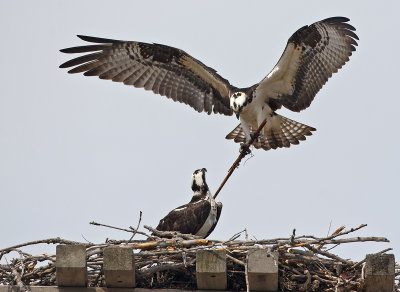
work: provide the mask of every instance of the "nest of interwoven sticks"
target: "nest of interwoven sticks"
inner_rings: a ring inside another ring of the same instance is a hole
[[[357,262],[342,258],[331,252],[331,248],[340,245],[358,242],[389,242],[385,237],[351,237],[347,235],[366,226],[365,224],[347,230],[340,228],[329,236],[322,238],[311,236],[296,236],[294,230],[291,237],[260,240],[245,240],[238,240],[243,231],[226,241],[220,240],[202,239],[192,235],[187,235],[174,232],[160,232],[149,227],[145,226],[148,231],[144,232],[133,228],[125,229],[92,222],[93,225],[103,226],[131,232],[132,236],[130,240],[109,240],[100,244],[75,242],[58,238],[46,239],[25,243],[0,250],[0,260],[6,260],[6,264],[0,265],[0,285],[17,285],[24,289],[28,286],[49,286],[56,285],[56,255],[32,255],[22,251],[22,247],[38,244],[78,244],[86,246],[88,274],[88,287],[105,286],[103,267],[103,251],[105,247],[116,246],[132,247],[135,255],[136,279],[136,286],[144,288],[175,288],[192,290],[196,288],[196,252],[203,249],[225,249],[227,257],[228,290],[244,290],[248,289],[247,280],[246,257],[249,250],[255,247],[267,250],[271,252],[277,251],[279,255],[278,265],[279,269],[279,291],[334,291],[339,287],[345,287],[346,291],[361,291],[364,281],[362,277],[362,270],[365,260]],[[400,267],[396,265],[396,289],[399,289]],[[146,236],[147,240],[132,240],[137,233]],[[5,255],[12,252],[17,252],[19,257],[6,259]],[[390,248],[376,253],[382,254],[390,250]]]

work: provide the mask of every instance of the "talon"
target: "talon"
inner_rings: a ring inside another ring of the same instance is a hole
[[[245,154],[243,155],[251,154],[251,150],[249,148],[248,143],[240,143],[240,147],[239,152]]]
[[[259,134],[256,139],[254,133],[250,133],[250,136],[253,141],[254,139],[254,142],[258,142],[261,143],[261,139],[263,138],[263,134],[259,133]]]

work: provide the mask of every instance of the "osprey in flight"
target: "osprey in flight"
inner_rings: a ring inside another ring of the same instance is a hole
[[[79,73],[84,72],[84,76],[97,76],[101,79],[106,79],[149,90],[190,106],[199,112],[216,113],[231,116],[234,112],[241,123],[225,137],[236,142],[247,142],[266,117],[267,122],[260,136],[254,144],[255,148],[262,148],[266,150],[298,144],[300,140],[305,140],[305,136],[311,135],[315,129],[279,115],[274,112],[283,106],[290,110],[298,112],[308,107],[317,93],[332,75],[346,63],[357,45],[358,38],[354,27],[347,23],[349,19],[342,17],[333,17],[302,27],[291,36],[279,61],[268,75],[258,83],[246,88],[238,88],[232,85],[211,68],[179,49],[159,44],[153,44],[131,41],[123,41],[78,35],[81,40],[96,44],[62,49],[63,53],[89,53],[63,63],[60,68],[74,67],[67,73]]]
[[[181,233],[197,235],[205,238],[211,234],[218,222],[222,208],[222,203],[218,202],[215,202],[210,192],[205,179],[206,168],[195,170],[191,179],[191,187],[194,193],[190,202],[171,211],[168,215],[161,219],[156,229],[162,231],[177,231]]]

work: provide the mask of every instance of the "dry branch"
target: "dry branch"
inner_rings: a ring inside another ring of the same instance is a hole
[[[142,218],[142,211],[140,211],[138,223],[136,229],[134,229],[134,228],[130,226],[129,228],[132,229],[133,233],[129,240],[128,239],[128,243],[132,241],[133,237],[138,233],[138,229],[139,229]]]
[[[148,240],[109,240],[105,243],[93,244],[83,243],[56,238],[34,241],[2,249],[1,254],[17,251],[19,256],[8,265],[0,265],[0,285],[9,285],[16,284],[20,286],[35,285],[55,285],[55,255],[31,255],[18,248],[40,243],[51,244],[85,244],[87,253],[88,275],[88,284],[92,287],[104,286],[103,261],[103,251],[105,247],[119,245],[124,247],[129,246],[135,249],[135,264],[137,271],[137,287],[195,289],[195,266],[196,254],[197,250],[214,248],[227,250],[227,267],[230,290],[245,290],[249,287],[246,282],[246,259],[248,250],[255,247],[279,251],[279,283],[281,291],[334,291],[340,287],[356,291],[362,287],[361,270],[363,261],[355,262],[345,259],[326,250],[331,246],[342,245],[356,242],[361,243],[366,241],[387,242],[387,238],[377,237],[344,237],[366,226],[362,225],[348,230],[341,230],[329,236],[320,238],[312,235],[295,236],[295,232],[286,238],[278,238],[259,240],[239,240],[237,236],[243,232],[238,233],[227,240],[198,239],[194,236],[171,232],[161,233],[148,226],[144,226],[149,232],[140,231],[136,228],[121,228],[93,222],[96,225],[128,232],[132,234],[145,234]],[[399,287],[400,273],[400,266],[396,265],[396,287]],[[391,249],[385,249],[378,254],[386,252]],[[165,235],[170,238],[160,238]]]
[[[242,145],[241,148],[240,153],[238,157],[233,164],[229,170],[228,173],[219,187],[215,193],[213,197],[215,199],[218,195],[227,181],[234,171],[239,165],[241,161],[244,157],[250,153],[250,147],[259,136],[261,131],[265,125],[268,119],[264,119],[264,120],[260,125],[258,129],[253,133],[249,142]]]
[[[89,246],[92,244],[87,244],[79,242],[62,239],[58,237],[57,238],[41,239],[43,240],[32,241],[16,245],[6,248],[0,250],[0,258],[1,260],[1,256],[13,250],[17,249],[21,247],[32,245],[41,244],[45,243],[46,244],[83,244],[87,246]]]
[[[183,234],[176,231],[160,231],[149,226],[145,225],[144,224],[144,228],[150,231],[154,235],[158,237],[167,238],[180,238],[189,240],[194,239],[203,239],[201,238],[203,237],[190,234]]]
[[[20,289],[20,291],[27,291],[27,289],[21,279],[21,275],[20,274],[16,269],[13,263],[12,262],[9,266],[11,270],[11,272],[17,285]]]

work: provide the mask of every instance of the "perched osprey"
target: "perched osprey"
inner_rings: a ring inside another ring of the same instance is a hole
[[[84,76],[98,76],[102,79],[106,79],[149,90],[190,106],[199,112],[218,113],[230,116],[235,113],[241,123],[225,137],[236,142],[250,141],[251,135],[267,117],[267,123],[254,145],[257,148],[262,148],[266,150],[298,144],[300,140],[305,140],[305,136],[311,135],[315,129],[284,117],[274,112],[283,106],[293,111],[298,112],[308,107],[317,93],[331,76],[348,61],[357,44],[358,37],[354,32],[355,28],[347,23],[349,19],[342,17],[333,17],[302,27],[291,36],[279,61],[268,75],[258,83],[246,88],[237,88],[219,75],[211,68],[179,49],[159,44],[153,44],[131,41],[123,41],[78,35],[82,40],[97,44],[68,48],[60,51],[66,53],[91,53],[76,58],[62,64],[60,68],[75,67],[67,72],[72,73],[84,72]]]
[[[191,187],[194,193],[190,202],[171,211],[168,215],[161,219],[156,229],[162,231],[177,231],[181,233],[197,235],[205,238],[211,234],[218,222],[222,208],[222,203],[218,202],[215,202],[210,192],[205,179],[206,168],[195,170],[191,179]]]

